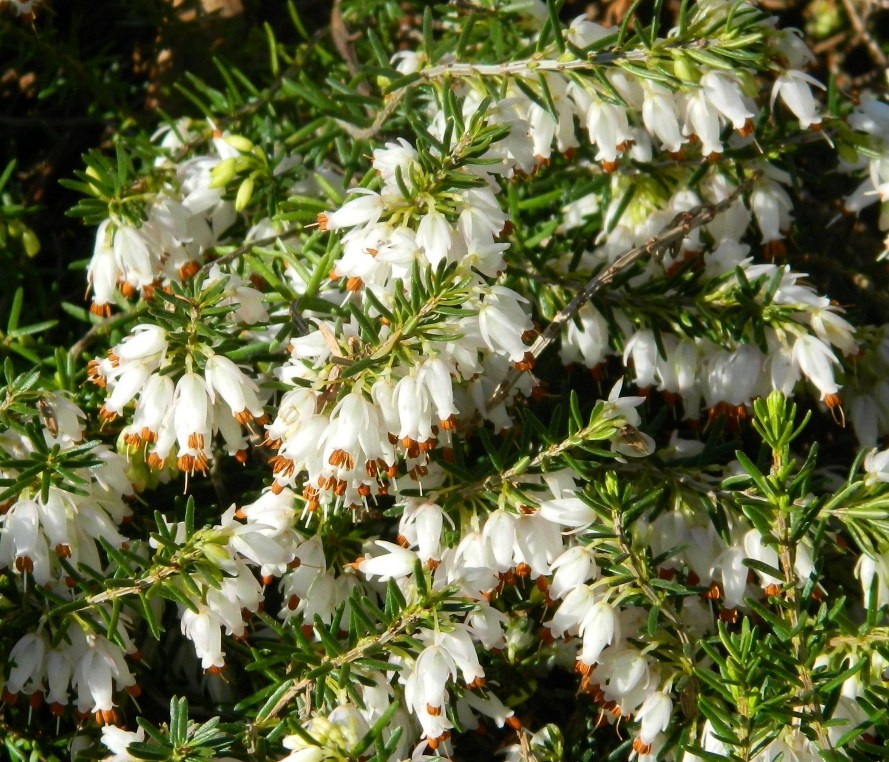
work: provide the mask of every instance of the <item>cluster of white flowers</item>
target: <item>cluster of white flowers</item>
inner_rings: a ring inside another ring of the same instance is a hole
[[[780,256],[794,214],[789,175],[763,158],[729,173],[722,154],[752,145],[762,109],[759,77],[753,70],[717,68],[677,47],[671,77],[645,78],[620,65],[602,65],[598,76],[543,56],[533,67],[479,66],[452,79],[448,109],[434,99],[423,103],[432,148],[400,138],[372,151],[370,187],[351,187],[339,207],[318,215],[316,238],[331,234],[324,272],[283,274],[294,294],[328,310],[307,308],[282,360],[240,367],[201,331],[142,320],[105,356],[89,362],[88,378],[106,392],[98,416],[106,423],[122,417],[121,450],[161,476],[207,474],[218,434],[229,456],[248,461],[246,425],[266,438],[254,451],[273,450],[260,497],[232,506],[197,532],[168,517],[168,536],[202,560],[162,581],[175,588],[180,626],[203,670],[218,674],[227,664],[225,637],[244,639],[273,582],[281,594],[278,618],[301,628],[304,641],[323,641],[317,626],[349,621],[356,600],[381,603],[394,585],[409,608],[421,604],[420,588],[444,602],[426,622],[403,627],[410,644],[373,654],[377,666],[355,663],[348,689],[284,740],[287,762],[349,758],[385,715],[384,742],[402,729],[392,759],[451,753],[454,728],[522,727],[501,686],[486,673],[482,654],[550,648],[551,663],[572,664],[601,713],[601,724],[630,723],[635,757],[648,762],[662,754],[678,701],[676,669],[638,639],[648,613],[602,571],[613,562],[615,528],[603,516],[578,467],[535,468],[505,475],[503,493],[451,507],[466,496],[446,466],[459,430],[487,422],[499,432],[515,424],[513,403],[534,393],[533,317],[538,304],[504,283],[510,264],[506,183],[522,181],[586,140],[607,188],[564,206],[557,232],[571,233],[599,214],[602,232],[588,248],[559,260],[556,271],[591,277],[663,230],[676,214],[738,198],[663,257],[640,263],[602,311],[588,301],[561,331],[561,361],[596,368],[617,357],[642,392],[655,388],[697,423],[703,409],[741,418],[756,398],[810,384],[827,408],[838,409],[845,362],[859,352],[859,338],[834,304],[788,267],[754,258]],[[643,511],[621,543],[658,561],[657,574],[705,592],[684,597],[676,625],[699,639],[794,585],[819,587],[809,539],[797,543],[792,570],[781,567],[777,534],[763,533],[739,512],[727,516],[718,530],[709,511],[679,501]],[[162,186],[152,191],[139,226],[121,217],[100,224],[90,269],[94,313],[107,316],[118,295],[143,294],[189,281],[238,216],[220,181],[219,166],[242,155],[242,140],[214,137],[214,155],[158,162]],[[55,487],[18,497],[0,515],[0,563],[66,600],[74,583],[65,564],[103,570],[100,542],[119,549],[132,488],[125,459],[99,445],[80,494]],[[114,722],[114,690],[139,690],[124,657],[137,653],[124,617],[107,636],[75,621],[53,631],[45,621],[13,647],[3,699],[25,692],[63,708],[75,688],[77,709]],[[820,128],[822,118],[803,68],[811,56],[795,34],[778,31],[750,5],[706,1],[690,12],[692,26],[750,14],[772,55],[771,110],[788,109],[803,130]],[[223,284],[230,341],[242,338],[242,322],[275,344],[285,310],[233,273],[214,265],[203,285]],[[621,396],[622,379],[599,405],[595,442],[607,441],[617,462],[652,454],[657,444],[640,428],[642,396]],[[362,557],[346,559],[314,528],[382,504],[398,517],[397,535],[363,537]],[[846,402],[856,434],[868,446],[889,429],[889,385],[877,374],[853,381]],[[671,277],[693,270],[700,298],[675,306],[667,322],[619,302],[634,289],[663,281],[665,303],[683,296]],[[633,167],[698,151],[701,169],[695,189],[663,183],[638,175]],[[548,609],[541,634],[495,604],[499,596],[532,589]],[[57,431],[45,433],[47,445],[72,446],[81,440],[80,411],[60,395],[52,400]],[[863,555],[857,569],[866,595],[889,603],[889,555]],[[851,213],[886,194],[889,158],[870,159],[870,178],[845,203]],[[879,140],[889,129],[889,108],[866,98],[850,120],[852,128]],[[814,758],[809,739],[790,727],[754,758]],[[860,684],[849,680],[829,730],[836,736],[861,721]],[[582,18],[571,23],[565,38],[579,49],[596,44],[613,32]],[[873,451],[864,461],[867,485],[889,481],[889,454]],[[119,762],[139,735],[109,730],[102,739]],[[461,154],[476,133],[505,126],[510,130],[469,158]],[[29,454],[29,439],[4,431],[0,445],[14,459]],[[699,744],[710,753],[729,753],[717,729],[705,724]],[[674,435],[662,458],[683,457],[704,448]],[[726,325],[742,293],[757,325]],[[186,157],[190,135],[170,131],[162,146]],[[429,64],[406,50],[394,59],[404,74]],[[276,228],[265,218],[250,228],[253,239]],[[870,344],[889,370],[886,338]],[[324,168],[324,186],[336,190],[338,177]],[[765,566],[787,572],[793,582],[760,571]],[[490,98],[490,77],[502,84],[497,101]],[[714,495],[720,487],[710,473],[704,488]],[[723,331],[705,330],[714,313]]]
[[[246,458],[247,444],[241,426],[249,421],[264,423],[266,419],[257,384],[229,359],[206,346],[196,347],[184,357],[170,351],[168,332],[152,323],[136,325],[127,337],[104,357],[92,360],[88,368],[90,380],[110,393],[99,412],[105,421],[116,419],[135,400],[132,422],[125,427],[122,438],[135,452],[144,448],[145,459],[150,468],[160,471],[173,463],[183,473],[205,472],[212,457],[212,439],[217,432],[222,433],[228,453],[243,462]],[[231,320],[252,323],[266,319],[268,315],[258,292],[242,284],[237,276],[225,276],[226,290],[222,305],[232,304],[232,311],[227,315]],[[198,355],[201,359],[203,373],[197,372]],[[173,373],[183,371],[182,375],[174,381]],[[221,276],[211,273],[210,283]]]
[[[132,516],[127,500],[134,492],[128,477],[125,459],[99,443],[86,451],[96,464],[80,468],[71,475],[82,483],[75,492],[51,484],[44,493],[38,488],[5,503],[0,518],[0,565],[14,573],[23,589],[35,583],[64,601],[74,598],[75,579],[70,575],[85,567],[99,573],[107,566],[100,553],[101,542],[118,549],[128,541],[118,528]],[[10,651],[9,672],[3,690],[4,701],[15,701],[18,693],[28,694],[33,705],[39,705],[44,696],[58,715],[69,702],[69,684],[77,691],[76,707],[80,713],[95,712],[103,722],[115,720],[113,691],[127,689],[139,692],[124,656],[137,653],[120,618],[115,640],[110,640],[85,621],[66,620],[58,631],[49,632],[47,621],[41,618],[37,630],[22,637]],[[59,460],[83,443],[85,413],[60,393],[46,393],[40,402],[47,415],[41,434],[47,448],[57,448]],[[0,448],[6,460],[24,462],[36,452],[33,440],[12,430],[0,433]],[[21,476],[15,468],[3,469],[2,478],[13,480]]]
[[[98,315],[109,315],[118,292],[127,298],[138,292],[147,297],[154,288],[181,282],[195,274],[199,269],[205,253],[219,242],[220,238],[236,219],[234,204],[224,198],[224,188],[214,184],[213,170],[225,160],[240,154],[223,136],[213,138],[214,155],[194,156],[179,162],[159,160],[160,165],[169,169],[169,177],[163,188],[155,192],[143,210],[144,218],[138,226],[125,219],[108,219],[98,226],[95,247],[88,272],[93,295],[91,311]],[[172,155],[191,137],[186,125],[180,125],[177,130],[163,130],[161,146]]]
[[[258,611],[265,597],[263,587],[275,576],[280,576],[298,556],[299,536],[293,529],[294,511],[292,494],[276,495],[270,491],[251,504],[239,509],[232,506],[223,515],[220,525],[202,530],[199,547],[218,573],[218,579],[208,579],[204,570],[193,573],[185,594],[192,606],[178,605],[182,634],[192,642],[203,669],[212,672],[220,672],[225,664],[222,633],[235,638],[243,638],[248,618]],[[170,528],[178,545],[187,537],[184,522]],[[263,585],[256,577],[254,569],[260,573]]]

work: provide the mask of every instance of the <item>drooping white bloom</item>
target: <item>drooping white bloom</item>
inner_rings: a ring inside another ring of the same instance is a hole
[[[644,99],[642,109],[642,116],[646,129],[660,140],[665,150],[675,154],[680,150],[683,142],[678,117],[678,109],[675,97],[671,91],[661,85],[646,80],[644,84]]]
[[[442,261],[447,259],[452,246],[453,229],[443,214],[436,209],[430,201],[427,213],[422,217],[416,231],[416,243],[424,253],[429,264],[435,269]]]
[[[688,136],[694,135],[701,141],[701,151],[704,156],[723,153],[723,147],[720,137],[720,122],[719,113],[703,91],[696,91],[689,95],[686,101],[685,123],[683,134]]]
[[[620,622],[616,608],[604,599],[595,602],[584,615],[580,625],[579,632],[583,639],[582,646],[578,659],[585,664],[592,665],[598,663],[605,648],[620,639]]]
[[[44,663],[44,658],[47,648],[46,640],[43,636],[35,633],[28,633],[18,640],[9,653],[8,661],[11,666],[4,690],[10,694],[18,694],[27,688],[28,694],[39,690],[43,681]]]
[[[258,388],[255,382],[228,358],[214,353],[206,362],[204,370],[207,392],[211,402],[215,402],[217,393],[231,410],[234,417],[240,424],[255,418],[262,418],[264,414],[258,398]]]
[[[186,608],[180,615],[182,632],[194,645],[197,656],[201,659],[203,669],[220,668],[224,666],[225,660],[222,645],[222,635],[219,621],[208,608],[204,607],[196,612]]]
[[[413,573],[418,559],[417,555],[413,552],[393,543],[381,540],[375,540],[374,544],[384,551],[380,556],[366,557],[358,563],[358,569],[368,577],[379,576],[382,582],[391,579],[397,579],[406,577]]]
[[[702,75],[700,83],[708,100],[733,126],[737,130],[743,130],[748,120],[754,116],[754,112],[745,101],[741,91],[741,84],[733,74],[714,70],[709,70]]]
[[[824,398],[836,395],[839,389],[834,377],[832,365],[838,365],[839,361],[827,345],[817,337],[807,334],[797,338],[793,345],[792,357],[794,363],[801,371],[819,390]]]
[[[762,240],[764,244],[782,239],[784,235],[782,231],[789,227],[792,220],[791,211],[793,206],[789,196],[782,186],[775,181],[762,177],[754,186],[750,199],[751,205],[762,235]]]
[[[98,634],[82,635],[87,644],[75,667],[72,678],[72,684],[78,692],[77,706],[80,711],[108,712],[114,709],[113,695],[115,687],[119,690],[135,685],[135,680],[124,659],[124,655],[119,646]]]
[[[570,547],[561,554],[551,565],[554,575],[548,592],[552,598],[559,599],[563,598],[577,587],[584,584],[590,579],[598,576],[598,569],[593,548],[587,545],[576,545]]]
[[[337,210],[333,212],[320,214],[318,219],[320,230],[336,230],[349,227],[362,226],[370,227],[379,220],[385,208],[384,200],[380,194],[370,189],[364,188],[355,188],[350,191],[353,197]]]
[[[210,409],[206,383],[202,377],[195,373],[184,373],[177,383],[174,394],[172,418],[179,449],[179,467],[182,472],[206,471],[211,432]]]
[[[775,100],[780,96],[785,105],[799,120],[801,129],[808,129],[811,125],[821,123],[821,117],[810,86],[814,86],[824,89],[823,85],[814,78],[801,71],[792,69],[785,72],[777,78],[773,86],[771,98],[771,108],[774,108]]]
[[[669,723],[672,711],[672,701],[668,693],[661,691],[655,691],[646,698],[637,712],[635,718],[640,724],[639,737],[644,745],[650,746],[656,735],[666,730]]]
[[[654,385],[656,367],[658,359],[658,349],[653,332],[649,329],[642,329],[632,335],[624,346],[623,362],[627,366],[631,360],[635,376],[635,383],[639,388],[644,389]]]
[[[598,151],[595,158],[608,164],[614,163],[621,148],[626,146],[633,136],[628,123],[626,109],[621,106],[597,100],[592,100],[586,112],[586,125],[591,142],[596,144]]]
[[[522,339],[523,334],[531,328],[530,318],[519,304],[528,302],[517,293],[503,286],[494,286],[490,287],[481,304],[478,314],[478,322],[481,336],[488,348],[495,352],[505,353],[511,362],[520,362],[524,361],[527,348]]]

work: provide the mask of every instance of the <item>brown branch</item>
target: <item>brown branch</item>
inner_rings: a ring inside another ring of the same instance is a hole
[[[244,255],[250,252],[255,248],[273,244],[279,240],[284,240],[292,237],[301,232],[304,228],[300,225],[286,230],[279,234],[248,242],[237,248],[228,254],[208,262],[201,267],[196,276],[201,275],[206,275],[214,265],[222,265],[229,264]]]
[[[678,215],[658,234],[645,243],[630,250],[621,256],[611,265],[591,279],[566,307],[561,310],[538,337],[528,352],[535,359],[556,339],[564,325],[573,318],[590,298],[619,275],[641,260],[663,253],[684,239],[690,231],[711,222],[718,213],[728,208],[731,204],[751,187],[754,177],[738,186],[733,193],[717,203],[700,205]],[[498,385],[486,403],[488,410],[500,403],[525,371],[511,369],[504,380]]]

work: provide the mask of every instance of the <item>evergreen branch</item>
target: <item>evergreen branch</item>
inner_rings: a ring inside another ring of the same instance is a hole
[[[728,208],[744,193],[749,190],[755,180],[754,176],[738,186],[730,195],[717,203],[700,205],[679,214],[658,234],[645,243],[626,252],[611,265],[591,279],[566,307],[561,310],[538,337],[528,352],[535,360],[557,337],[561,330],[598,291],[613,282],[616,277],[630,268],[638,262],[650,257],[662,255],[671,248],[677,245],[693,230],[711,222],[718,213]],[[513,368],[495,389],[485,404],[489,410],[504,400],[509,391],[524,372]]]

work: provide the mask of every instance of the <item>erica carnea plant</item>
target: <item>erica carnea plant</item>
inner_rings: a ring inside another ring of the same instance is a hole
[[[561,2],[479,0],[445,4],[344,0],[308,27],[294,5],[212,75],[182,75],[177,106],[126,117],[113,106],[133,98],[126,86],[104,92],[104,134],[62,184],[79,195],[69,213],[89,234],[91,250],[66,254],[87,304],[35,309],[28,272],[41,260],[41,207],[25,200],[14,161],[0,177],[0,254],[9,277],[0,414],[0,735],[11,758],[100,760],[539,760],[883,760],[889,743],[889,451],[878,449],[889,433],[889,298],[885,293],[889,222],[889,108],[880,76],[854,84],[816,58],[804,34],[755,4],[717,0],[641,3],[580,14]],[[61,3],[0,1],[3,29],[33,65]],[[846,14],[878,67],[886,57],[849,0]],[[102,76],[98,61],[85,62],[77,87]]]

